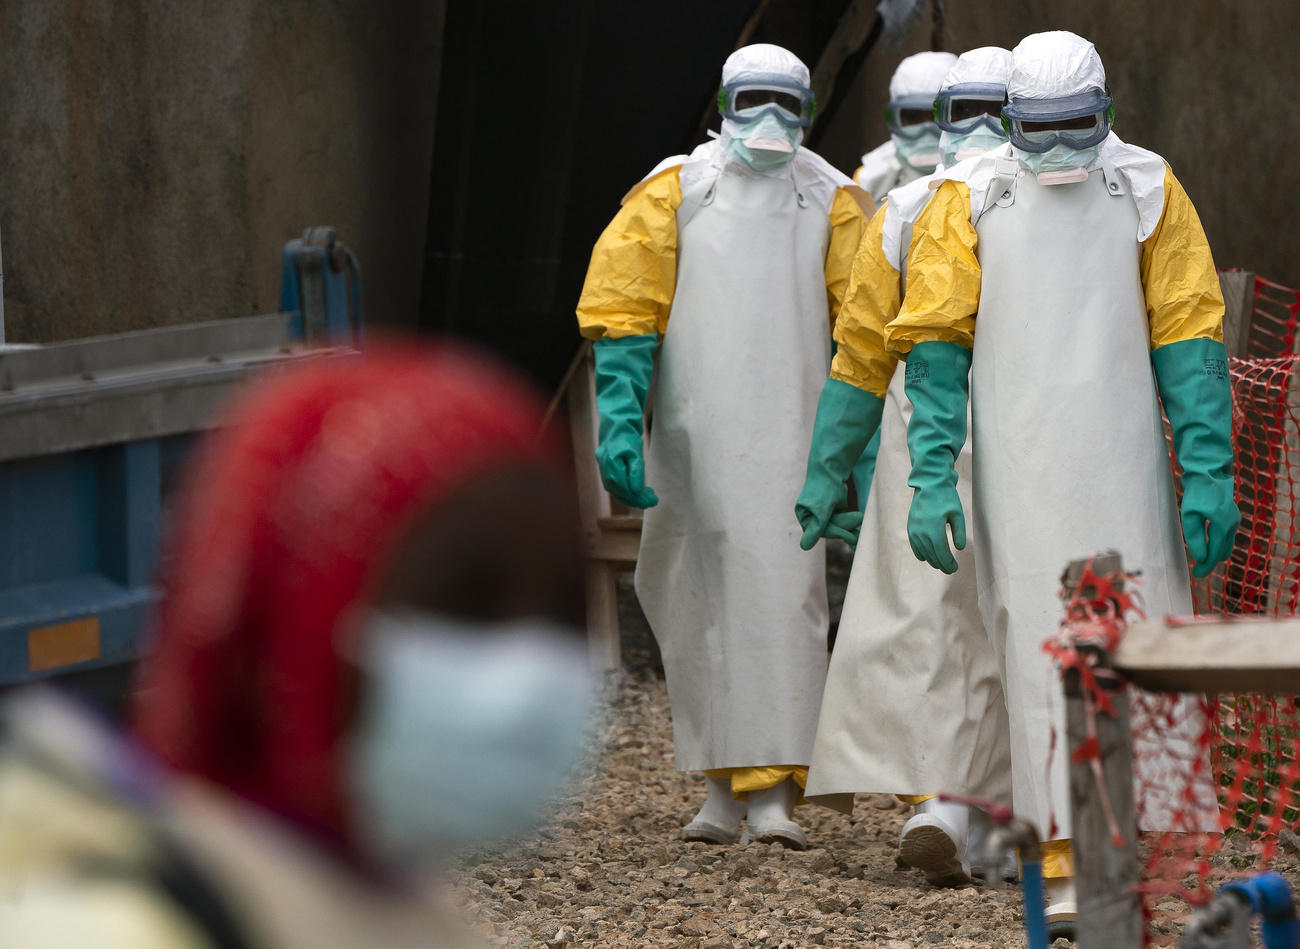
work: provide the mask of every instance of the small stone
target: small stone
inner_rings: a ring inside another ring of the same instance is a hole
[[[1284,828],[1279,831],[1278,838],[1279,847],[1284,850],[1293,854],[1300,854],[1300,839],[1295,832],[1288,828]]]
[[[499,875],[490,866],[480,866],[473,872],[473,876],[477,879],[491,886],[496,884],[500,879]]]
[[[677,931],[680,935],[702,937],[706,935],[710,932],[711,928],[705,921],[696,916],[691,916],[679,924]]]
[[[592,889],[593,885],[590,873],[586,870],[580,867],[574,867],[569,873],[570,878],[577,889],[581,891],[587,891]]]

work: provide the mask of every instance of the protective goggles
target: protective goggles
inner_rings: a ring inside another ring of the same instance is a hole
[[[1026,152],[1042,153],[1059,144],[1076,149],[1088,148],[1098,144],[1106,138],[1112,126],[1114,114],[1112,101],[1105,93],[1095,89],[1078,95],[1052,99],[1014,99],[1004,105],[1001,114],[1003,127],[1014,146]]]
[[[811,89],[800,85],[783,76],[754,76],[722,87],[718,94],[718,108],[724,118],[746,122],[769,112],[786,125],[806,127],[811,124],[815,111],[815,102]]]
[[[1001,118],[1002,107],[1005,100],[1005,86],[994,83],[965,83],[953,85],[941,91],[934,102],[933,118],[942,130],[957,134],[968,134],[982,127],[986,128],[1000,136],[1004,134]]]
[[[934,97],[925,95],[909,95],[891,101],[884,112],[891,134],[904,139],[914,139],[933,131],[934,115]]]

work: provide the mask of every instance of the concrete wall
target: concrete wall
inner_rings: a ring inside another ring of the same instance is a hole
[[[944,47],[957,52],[982,45],[1014,46],[1021,36],[1041,30],[1070,29],[1094,41],[1103,60],[1117,109],[1116,132],[1125,140],[1161,153],[1170,163],[1198,208],[1219,267],[1244,267],[1293,287],[1300,286],[1300,192],[1300,123],[1294,119],[1294,104],[1300,100],[1300,72],[1295,62],[1300,31],[1300,6],[1292,0],[1265,0],[1228,4],[1210,0],[1184,0],[1177,4],[1137,4],[1127,0],[1100,0],[1087,4],[1054,0],[1028,0],[1010,5],[947,0]],[[852,172],[858,155],[887,137],[883,116],[889,76],[900,57],[929,47],[933,25],[927,2],[926,11],[900,41],[881,40],[854,83],[837,90],[847,98],[819,147],[840,168]]]
[[[7,0],[0,4],[0,228],[3,232],[6,331],[9,341],[44,341],[273,310],[278,303],[279,247],[309,224],[332,224],[362,260],[368,319],[413,323],[419,298],[444,3],[395,0]]]

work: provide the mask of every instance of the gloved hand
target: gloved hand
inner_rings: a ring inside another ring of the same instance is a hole
[[[955,573],[959,566],[948,544],[948,531],[951,527],[953,545],[960,551],[966,544],[966,529],[962,508],[956,489],[957,477],[955,463],[967,436],[967,413],[971,352],[958,344],[939,341],[917,343],[908,355],[905,370],[905,391],[914,408],[907,434],[912,470],[908,484],[915,490],[908,518],[908,536],[915,556],[947,574]]]
[[[1232,405],[1225,346],[1220,342],[1203,337],[1166,344],[1153,352],[1152,360],[1163,405],[1173,429],[1176,459],[1183,469],[1182,525],[1195,576],[1204,577],[1230,556],[1241,517],[1234,500],[1235,485],[1231,433]]]
[[[862,520],[861,511],[847,509],[847,479],[879,426],[884,404],[881,397],[835,378],[828,378],[819,399],[813,430],[805,481],[795,506],[795,514],[804,531],[799,544],[805,550],[811,549],[822,536],[835,537],[855,545]]]
[[[604,487],[622,503],[638,508],[654,507],[659,501],[655,492],[645,485],[643,422],[646,401],[654,369],[654,356],[659,344],[658,334],[647,334],[613,339],[605,337],[594,342],[596,403],[600,421],[596,458]]]

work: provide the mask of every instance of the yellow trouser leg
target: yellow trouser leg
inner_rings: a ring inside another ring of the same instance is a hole
[[[730,778],[733,797],[738,800],[747,800],[749,792],[763,790],[774,787],[788,778],[792,778],[800,789],[796,804],[806,803],[802,791],[806,786],[808,771],[807,766],[794,766],[782,765],[739,768],[717,769],[705,771],[706,775],[717,780],[726,780]]]
[[[1072,878],[1074,875],[1071,839],[1058,839],[1042,843],[1043,861],[1043,875],[1045,879]]]
[[[928,800],[933,799],[937,795],[900,795],[895,795],[898,800],[907,805],[911,806],[915,806]]]

